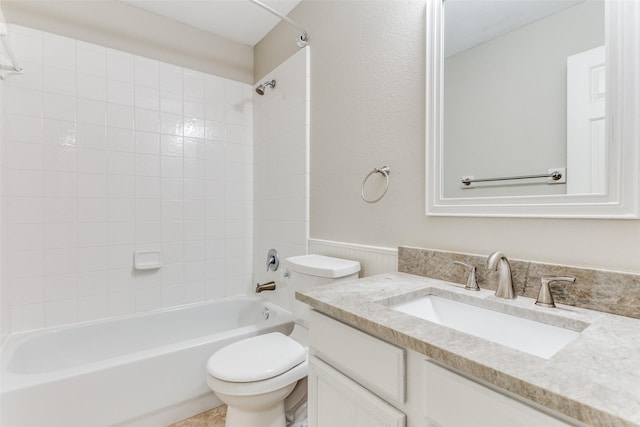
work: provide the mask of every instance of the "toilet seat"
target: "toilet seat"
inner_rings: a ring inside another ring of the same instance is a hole
[[[303,346],[280,332],[274,332],[239,341],[223,348],[212,355],[207,362],[207,371],[210,376],[222,381],[240,383],[247,383],[261,381],[276,377],[288,371],[305,361],[307,353]]]
[[[222,380],[215,377],[210,374],[207,377],[207,382],[210,388],[217,393],[233,396],[251,396],[269,393],[289,385],[294,386],[297,381],[307,376],[308,372],[308,359],[306,356],[304,361],[285,372],[275,377],[264,380],[253,382],[231,382]]]

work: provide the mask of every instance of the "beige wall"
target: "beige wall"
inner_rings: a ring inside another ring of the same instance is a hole
[[[425,1],[342,1],[304,0],[289,16],[308,29],[311,49],[311,216],[310,233],[312,238],[385,246],[407,245],[484,254],[499,248],[513,258],[640,272],[640,221],[608,220],[464,218],[425,217],[424,177],[425,127]],[[260,76],[288,57],[296,49],[293,39],[296,32],[280,25],[255,47],[255,75]],[[373,167],[391,166],[391,187],[386,197],[377,204],[366,204],[359,198],[361,180]]]
[[[2,0],[1,4],[8,22],[33,28],[155,59],[192,69],[247,83],[253,83],[253,47],[236,43],[197,29],[142,10],[116,0],[92,0],[60,1],[42,0],[38,1],[26,0]]]

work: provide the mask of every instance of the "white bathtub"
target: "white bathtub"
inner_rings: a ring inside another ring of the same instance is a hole
[[[120,425],[161,427],[222,404],[207,387],[205,365],[211,353],[233,341],[278,330],[288,335],[293,328],[291,313],[256,296],[242,296],[119,318],[10,336],[2,351],[0,383],[1,425],[5,427],[86,427]]]

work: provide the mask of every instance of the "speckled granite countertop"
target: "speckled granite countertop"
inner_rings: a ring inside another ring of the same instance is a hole
[[[493,291],[472,292],[457,284],[403,273],[388,273],[351,282],[318,287],[297,294],[297,298],[320,312],[396,345],[417,351],[434,360],[592,426],[640,426],[640,320],[561,305],[557,309],[534,306],[534,300],[522,296],[512,301],[496,298]],[[429,294],[439,295],[554,325],[581,331],[579,336],[547,360],[387,308],[391,305]]]

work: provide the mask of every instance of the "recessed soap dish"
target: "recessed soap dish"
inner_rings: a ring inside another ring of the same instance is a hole
[[[162,264],[162,260],[161,251],[136,251],[134,254],[134,266],[135,270],[144,270],[157,269],[161,268]]]

